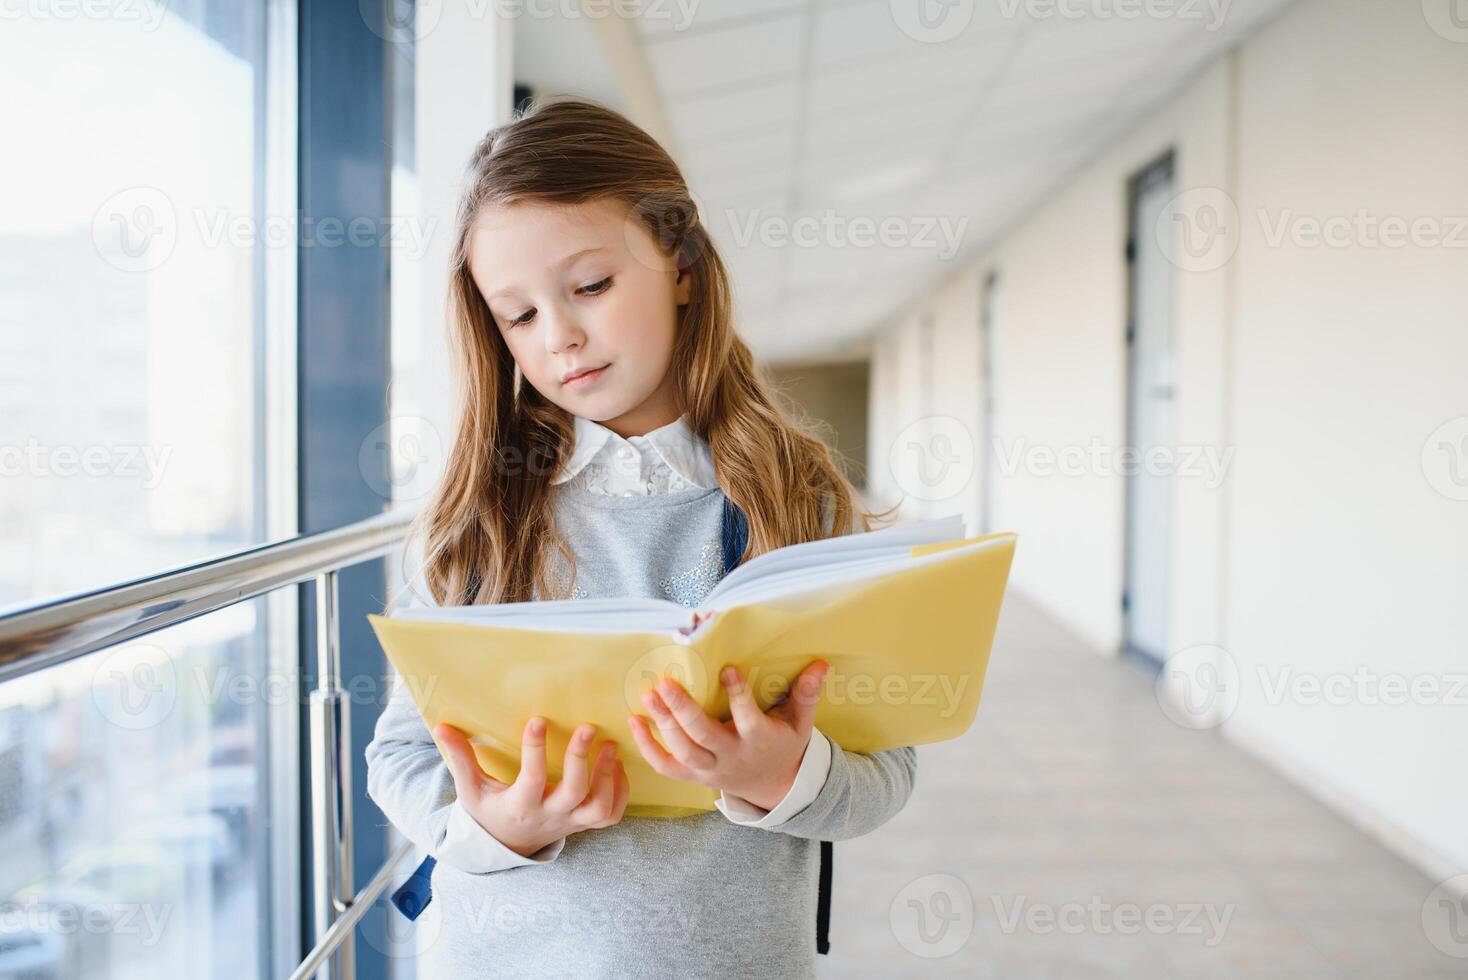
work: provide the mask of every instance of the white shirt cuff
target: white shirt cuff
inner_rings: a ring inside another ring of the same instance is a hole
[[[767,811],[740,797],[722,792],[716,806],[732,823],[761,828],[772,828],[787,821],[811,803],[819,794],[829,774],[831,761],[831,743],[819,730],[813,727],[811,737],[793,783],[786,795],[774,808]]]
[[[529,856],[522,855],[508,847],[479,825],[457,799],[451,806],[444,841],[433,852],[434,857],[460,870],[479,874],[493,872],[521,866],[550,863],[559,855],[566,841],[565,836],[547,845]]]

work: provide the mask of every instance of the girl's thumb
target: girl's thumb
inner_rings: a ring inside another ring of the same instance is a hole
[[[445,760],[456,785],[460,792],[476,784],[476,777],[482,775],[471,745],[462,732],[453,726],[446,723],[441,723],[435,727],[435,733],[441,741],[445,754]]]

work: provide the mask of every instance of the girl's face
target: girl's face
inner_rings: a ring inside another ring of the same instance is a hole
[[[645,433],[676,419],[681,411],[669,369],[679,308],[689,302],[692,276],[658,253],[652,237],[641,223],[627,218],[628,208],[615,200],[604,199],[570,207],[523,202],[504,207],[487,207],[478,214],[470,230],[468,268],[525,380],[547,399],[572,414],[602,423],[625,438]],[[569,381],[567,374],[601,369],[579,381]]]

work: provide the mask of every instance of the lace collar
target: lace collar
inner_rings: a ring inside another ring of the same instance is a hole
[[[691,488],[709,489],[717,486],[712,457],[706,442],[694,433],[681,414],[677,419],[644,435],[625,438],[600,423],[578,416],[574,417],[575,447],[569,460],[552,482],[556,485],[576,480],[579,485],[596,492],[630,495],[641,493],[667,492]]]

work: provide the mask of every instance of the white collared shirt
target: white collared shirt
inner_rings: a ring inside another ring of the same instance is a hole
[[[600,423],[578,416],[574,419],[575,443],[569,461],[552,481],[553,485],[572,483],[593,493],[625,496],[644,495],[696,488],[709,489],[718,486],[712,456],[706,442],[695,434],[683,415],[646,434],[625,438]]]
[[[680,415],[678,419],[642,436],[624,438],[603,425],[579,416],[575,417],[575,444],[568,462],[552,481],[552,485],[571,484],[593,493],[632,496],[717,486],[710,449]],[[815,800],[830,773],[831,743],[814,727],[794,781],[784,798],[768,811],[742,798],[721,792],[714,807],[733,823],[765,829],[778,827]],[[529,856],[521,856],[490,835],[457,800],[450,811],[444,842],[435,849],[436,857],[449,857],[454,866],[472,873],[485,873],[555,860],[565,845],[565,836]]]

